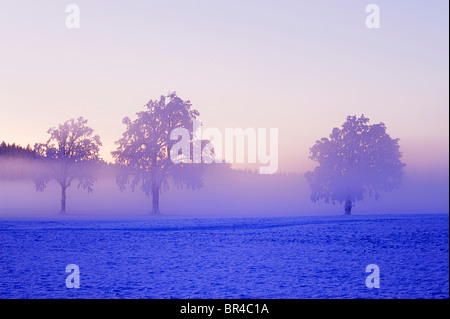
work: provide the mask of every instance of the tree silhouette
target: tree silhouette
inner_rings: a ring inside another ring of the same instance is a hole
[[[312,192],[311,198],[314,202],[322,200],[327,203],[345,202],[345,213],[350,215],[353,204],[365,197],[374,195],[377,200],[380,196],[379,191],[390,191],[401,186],[402,169],[406,165],[401,162],[402,154],[399,149],[398,139],[392,139],[386,132],[386,127],[384,123],[369,125],[369,119],[363,115],[359,118],[352,116],[348,116],[346,121],[341,128],[334,128],[329,137],[318,140],[310,150],[310,158],[320,164],[314,170],[305,174]]]
[[[173,92],[165,96],[161,96],[159,100],[150,100],[145,106],[147,110],[136,113],[137,117],[133,122],[127,116],[123,119],[126,129],[121,139],[116,142],[119,148],[111,153],[117,163],[127,168],[117,179],[117,183],[122,191],[128,183],[134,191],[138,185],[147,196],[152,195],[152,211],[155,215],[160,213],[159,204],[159,197],[161,190],[168,189],[170,184],[180,187],[186,186],[188,188],[197,189],[203,185],[201,177],[204,168],[202,164],[184,163],[173,163],[170,157],[171,147],[177,142],[170,139],[170,132],[176,128],[184,128],[189,131],[191,142],[193,138],[192,126],[194,121],[199,115],[199,111],[191,109],[190,101],[184,101]],[[192,153],[188,156],[192,158]]]
[[[92,174],[89,164],[99,161],[99,148],[102,144],[98,135],[94,135],[94,130],[86,125],[88,121],[82,117],[69,120],[55,128],[50,128],[47,132],[50,136],[47,142],[43,144],[35,144],[35,150],[47,165],[49,171],[43,172],[41,181],[35,185],[37,190],[43,191],[50,180],[55,180],[61,187],[61,213],[65,215],[66,207],[66,189],[71,186],[73,181],[78,180],[78,187],[86,190],[92,193],[94,183],[96,179]]]

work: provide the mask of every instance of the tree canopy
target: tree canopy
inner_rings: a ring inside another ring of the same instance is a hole
[[[145,106],[146,110],[137,113],[137,118],[132,121],[128,116],[123,119],[126,129],[121,138],[115,143],[119,146],[112,154],[117,164],[123,165],[128,170],[123,170],[124,174],[120,175],[116,181],[122,190],[129,184],[133,190],[138,186],[148,197],[151,193],[153,200],[153,213],[159,213],[159,196],[160,190],[168,188],[170,183],[180,187],[184,186],[194,189],[202,187],[201,175],[202,171],[201,164],[183,163],[174,163],[170,157],[170,149],[177,142],[170,139],[170,134],[173,129],[180,127],[187,129],[192,128],[193,122],[199,115],[198,111],[193,109],[189,100],[185,101],[178,97],[174,91],[165,96],[161,96],[159,100],[150,100]],[[191,139],[193,133],[191,129]]]
[[[378,199],[381,191],[390,191],[401,186],[402,170],[405,165],[401,160],[402,156],[398,143],[400,139],[392,139],[386,131],[385,123],[369,124],[369,119],[362,115],[361,117],[349,116],[341,128],[334,128],[328,138],[319,139],[310,150],[310,158],[320,164],[312,171],[305,174],[312,192],[311,199],[315,202],[321,200],[327,203],[341,203],[345,201],[353,203],[369,196],[374,196]]]
[[[73,119],[69,120],[55,128],[48,129],[49,138],[47,142],[35,145],[35,152],[47,163],[49,168],[48,172],[43,172],[41,180],[35,187],[39,190],[43,190],[49,180],[56,180],[62,189],[61,212],[65,213],[66,197],[66,189],[71,186],[74,180],[78,180],[78,188],[86,189],[90,193],[93,189],[95,178],[91,175],[88,164],[99,160],[99,148],[102,144],[98,135],[94,135],[94,130],[87,126],[87,120],[80,116],[77,120]]]

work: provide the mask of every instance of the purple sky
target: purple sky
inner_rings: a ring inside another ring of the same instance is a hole
[[[112,159],[110,154],[124,129],[121,121],[124,116],[133,116],[150,99],[175,90],[181,98],[190,100],[199,111],[205,127],[216,127],[222,130],[228,127],[279,128],[279,170],[291,172],[304,172],[314,165],[308,158],[309,149],[317,139],[328,135],[333,127],[340,126],[348,115],[364,113],[372,122],[385,122],[392,137],[399,138],[405,161],[409,168],[449,169],[449,142],[448,3],[444,1],[377,1],[381,11],[381,29],[367,29],[365,7],[371,2],[357,1],[264,1],[145,1],[72,1],[80,7],[80,29],[67,29],[65,7],[71,2],[2,0],[0,6],[0,140],[23,145],[46,141],[47,129],[70,118],[84,116],[101,137],[104,145],[100,153],[107,161]]]

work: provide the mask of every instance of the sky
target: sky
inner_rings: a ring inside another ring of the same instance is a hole
[[[71,118],[84,116],[102,139],[101,157],[112,161],[110,154],[125,128],[121,120],[143,110],[144,103],[175,90],[181,98],[191,101],[195,109],[199,110],[205,128],[279,128],[279,170],[285,172],[305,172],[315,165],[308,157],[310,148],[316,140],[329,135],[333,127],[341,126],[348,115],[366,115],[373,123],[384,122],[391,136],[398,139],[408,169],[427,170],[448,170],[449,156],[449,5],[447,1],[375,1],[380,8],[380,29],[369,29],[365,26],[367,1],[255,1],[134,1],[44,1],[0,0],[0,140],[24,145],[47,141],[47,130]],[[68,14],[64,11],[71,2],[80,7],[80,29],[67,29],[65,22]]]

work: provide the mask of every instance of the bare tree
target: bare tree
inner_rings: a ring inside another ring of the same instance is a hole
[[[314,202],[322,200],[327,203],[345,202],[344,208],[346,214],[350,214],[353,204],[365,197],[374,195],[377,200],[380,195],[379,191],[390,191],[401,186],[402,169],[406,165],[401,162],[402,154],[399,149],[398,139],[392,139],[386,132],[386,127],[384,123],[369,125],[369,119],[363,115],[359,118],[352,116],[348,116],[346,121],[341,128],[334,128],[329,137],[318,140],[310,150],[310,158],[320,164],[312,171],[305,174],[312,192],[311,198]]]
[[[171,147],[177,142],[170,139],[171,131],[176,128],[192,128],[193,122],[199,115],[199,111],[191,109],[191,101],[184,101],[173,92],[165,96],[161,96],[159,100],[150,100],[145,106],[146,110],[137,113],[137,117],[133,122],[127,117],[123,119],[126,129],[121,139],[116,142],[118,149],[112,153],[116,163],[128,168],[117,178],[117,183],[122,191],[128,183],[134,191],[138,185],[147,196],[152,195],[152,211],[155,215],[160,213],[159,204],[159,197],[161,190],[167,189],[170,184],[180,187],[185,187],[195,189],[200,188],[203,184],[201,178],[203,170],[202,164],[184,163],[175,163],[171,160],[170,153]],[[190,140],[193,138],[192,129],[190,129]]]
[[[94,134],[94,130],[87,126],[87,120],[80,116],[77,120],[73,119],[69,120],[55,128],[50,128],[47,132],[50,136],[47,142],[42,144],[36,144],[35,149],[43,161],[47,164],[48,170],[42,174],[41,182],[36,183],[36,189],[43,192],[49,180],[54,180],[61,186],[61,213],[65,215],[66,209],[66,189],[71,186],[73,181],[78,181],[77,187],[92,192],[95,180],[89,165],[99,160],[99,147],[102,146],[99,136]]]

